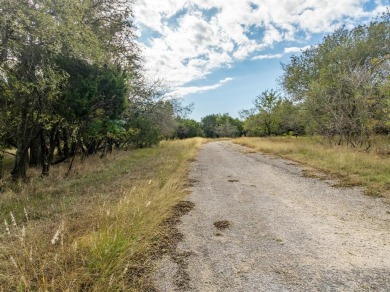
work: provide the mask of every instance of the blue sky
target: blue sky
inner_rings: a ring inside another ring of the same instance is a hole
[[[228,113],[234,117],[238,117],[238,111],[252,107],[252,101],[265,89],[278,89],[277,79],[282,75],[281,63],[287,63],[291,55],[297,54],[309,46],[318,44],[324,36],[342,25],[352,28],[358,24],[366,23],[389,7],[389,0],[228,0],[136,0],[134,10],[134,19],[137,27],[138,41],[141,48],[148,79],[152,82],[157,79],[162,80],[169,91],[168,98],[182,98],[184,104],[194,103],[195,107],[190,117],[199,120],[206,115],[214,113]]]

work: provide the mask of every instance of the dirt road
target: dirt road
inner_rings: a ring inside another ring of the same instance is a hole
[[[160,263],[155,278],[155,286],[160,291],[390,291],[390,205],[384,204],[380,198],[367,197],[358,189],[331,187],[334,182],[302,176],[302,167],[290,161],[250,152],[249,149],[227,142],[215,142],[204,145],[190,173],[193,184],[189,198],[195,205],[194,209],[183,217],[178,227],[184,238],[177,248],[177,256],[181,257],[180,261],[167,256]],[[223,221],[219,230],[213,223]]]

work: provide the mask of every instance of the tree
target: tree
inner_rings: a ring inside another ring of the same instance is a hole
[[[263,127],[265,133],[268,137],[273,133],[277,124],[276,115],[274,115],[274,108],[281,104],[281,99],[279,93],[272,89],[271,90],[267,90],[263,92],[255,99],[254,104],[259,113],[261,123]]]
[[[286,135],[284,134],[293,135],[304,135],[306,123],[305,122],[305,109],[303,103],[298,103],[294,104],[291,100],[286,99],[282,99],[274,108],[272,113],[274,117],[275,124],[273,132],[276,135]]]
[[[386,98],[381,91],[388,77],[389,72],[388,68],[389,58],[390,32],[389,11],[381,18],[368,25],[359,26],[351,30],[341,28],[325,38],[322,43],[305,51],[300,57],[293,56],[290,63],[283,66],[284,72],[282,79],[282,84],[285,90],[296,100],[304,101],[309,124],[313,132],[324,135],[332,139],[337,138],[337,144],[346,143],[355,147],[359,145],[369,144],[371,134],[375,131],[375,126],[385,124],[386,116],[378,113],[386,106]]]
[[[1,99],[9,101],[1,112],[8,111],[15,121],[13,131],[15,131],[14,141],[17,147],[14,167],[12,174],[15,179],[26,177],[28,158],[28,148],[34,134],[33,129],[43,108],[58,92],[58,86],[63,79],[62,74],[55,69],[50,62],[51,55],[56,49],[57,41],[53,32],[47,28],[56,26],[54,18],[46,13],[46,2],[41,2],[42,6],[36,3],[27,1],[1,1],[2,13],[0,20],[1,33],[2,37],[0,47],[1,52],[0,68],[2,73],[1,86],[4,90]]]
[[[6,126],[1,125],[1,138],[17,148],[14,167],[12,173],[14,179],[25,179],[27,175],[28,151],[30,147],[34,147],[33,155],[39,147],[36,142],[39,135],[41,140],[41,150],[45,151],[47,141],[57,140],[56,135],[58,126],[66,120],[64,112],[53,114],[53,110],[60,95],[61,85],[65,83],[69,75],[57,64],[58,56],[74,59],[87,61],[98,66],[106,64],[110,66],[117,65],[129,75],[137,76],[137,52],[132,33],[132,25],[129,19],[131,6],[128,1],[116,1],[112,0],[98,1],[87,1],[67,0],[61,1],[39,0],[21,0],[16,1],[0,0],[0,109],[1,115],[6,117],[2,122],[13,121]],[[50,163],[44,158],[50,156],[53,151],[54,144],[50,142],[50,150],[44,153],[42,162],[44,167]],[[100,96],[104,96],[105,86],[100,82],[99,92]],[[43,174],[48,173],[43,169]]]
[[[54,102],[53,107],[53,115],[57,115],[62,117],[62,122],[55,125],[54,131],[61,132],[60,136],[64,146],[63,156],[68,157],[74,154],[76,145],[71,146],[74,149],[71,154],[68,149],[70,144],[77,144],[80,149],[87,155],[93,154],[100,150],[104,153],[111,150],[116,136],[121,134],[124,129],[120,120],[127,104],[128,91],[127,76],[120,67],[112,65],[103,65],[105,66],[92,65],[85,61],[71,58],[61,58],[57,60],[58,66],[69,75],[67,82],[62,87],[62,91],[59,99]]]
[[[297,103],[285,98],[281,98],[275,90],[267,90],[257,97],[254,103],[255,107],[248,110],[244,110],[240,112],[240,116],[243,121],[243,128],[246,135],[251,136],[289,135],[301,135],[305,134],[305,111],[304,104],[299,102]]]
[[[222,115],[220,114],[213,114],[203,117],[201,121],[203,130],[206,137],[212,138],[225,137],[237,137],[243,134],[243,127],[242,123],[239,119],[235,119],[230,116],[226,113]]]
[[[202,137],[205,135],[204,134],[201,123],[191,119],[186,119],[179,117],[177,120],[178,124],[175,135],[176,138],[182,139],[196,137]]]
[[[205,116],[201,119],[202,127],[206,137],[211,138],[216,138],[217,136],[216,130],[217,124],[217,119],[218,115],[214,114],[213,114]]]
[[[180,123],[192,110],[193,104],[184,106],[181,100],[177,99],[173,99],[168,95],[168,91],[160,80],[151,84],[143,79],[139,79],[137,84],[131,88],[131,96],[129,102],[129,106],[124,117],[126,124],[126,129],[134,134],[126,141],[136,147],[148,147],[158,143],[160,140],[174,137],[177,133],[177,129]]]

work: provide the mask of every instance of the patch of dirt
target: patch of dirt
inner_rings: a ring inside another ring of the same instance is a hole
[[[198,182],[200,181],[196,179],[189,179],[187,184],[185,185],[188,187],[192,187]]]
[[[186,291],[189,287],[190,280],[190,276],[187,270],[188,268],[188,263],[189,257],[194,254],[191,252],[175,252],[171,254],[171,257],[174,262],[178,267],[175,277],[174,282],[178,291]]]
[[[174,283],[179,289],[183,290],[187,289],[189,281],[189,276],[187,272],[187,260],[191,253],[191,252],[177,252],[177,246],[183,238],[183,234],[177,229],[177,225],[181,222],[180,217],[188,213],[194,208],[195,204],[189,201],[181,201],[171,209],[171,216],[162,223],[162,232],[153,240],[153,244],[147,252],[141,255],[138,255],[139,259],[137,262],[145,264],[141,265],[128,267],[127,273],[124,276],[127,280],[134,287],[135,291],[142,291],[155,292],[159,291],[155,286],[153,276],[155,269],[154,263],[160,260],[165,256],[169,256],[179,267],[175,275]]]
[[[223,220],[221,221],[217,221],[212,224],[217,228],[217,229],[222,230],[229,228],[231,224],[228,220]]]
[[[182,291],[188,288],[189,282],[189,276],[187,272],[188,259],[192,252],[179,252],[176,247],[183,238],[183,234],[178,230],[177,226],[181,221],[180,217],[190,212],[194,208],[195,204],[189,201],[181,201],[172,208],[172,213],[171,217],[163,222],[164,233],[159,236],[156,240],[156,245],[153,249],[155,252],[154,260],[160,259],[164,256],[169,256],[178,267],[174,277],[174,283],[179,290]]]
[[[132,266],[128,267],[126,274],[123,275],[127,282],[132,284],[137,289],[142,290],[140,291],[156,292],[158,291],[148,279],[148,275],[150,274],[153,269],[150,265],[147,260],[147,256],[143,256],[140,262],[144,262],[145,264],[144,265]],[[89,289],[85,289],[86,292]]]
[[[188,201],[180,201],[173,209],[173,218],[174,216],[176,220],[179,220],[180,217],[190,212],[195,206],[196,205],[192,202]]]

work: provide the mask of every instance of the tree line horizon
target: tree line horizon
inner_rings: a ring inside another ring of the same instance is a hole
[[[13,155],[14,159],[11,174],[12,180],[27,180],[29,167],[40,167],[42,176],[49,175],[51,165],[67,162],[70,170],[75,156],[105,155],[115,148],[122,149],[149,147],[163,139],[201,137],[226,137],[286,135],[323,135],[338,143],[345,143],[354,147],[360,147],[369,143],[372,134],[390,134],[390,50],[390,24],[388,11],[368,24],[349,29],[342,27],[324,38],[320,45],[307,49],[298,56],[292,56],[289,64],[284,64],[280,84],[286,96],[273,89],[262,92],[254,101],[254,107],[240,112],[241,119],[233,118],[226,114],[213,114],[202,118],[201,122],[186,118],[193,105],[184,106],[181,100],[167,99],[167,91],[161,81],[149,82],[146,78],[140,51],[137,45],[132,17],[132,3],[127,0],[78,1],[22,0],[14,1],[0,0],[0,180],[6,176],[3,170],[5,153]]]
[[[280,90],[271,89],[263,91],[253,102],[254,108],[239,111],[240,119],[233,119],[227,114],[213,114],[202,118],[200,123],[193,120],[182,120],[180,137],[190,137],[196,132],[193,128],[202,128],[204,137],[220,137],[288,135],[321,135],[338,145],[344,144],[353,147],[369,147],[372,136],[376,134],[390,135],[390,13],[388,11],[367,25],[360,25],[352,29],[342,27],[324,37],[321,43],[303,51],[300,55],[291,57],[289,63],[282,64],[283,74],[279,80]],[[283,97],[281,92],[286,93]]]

